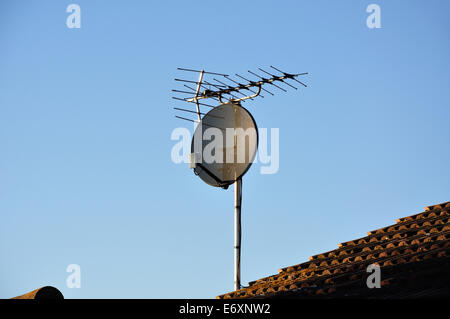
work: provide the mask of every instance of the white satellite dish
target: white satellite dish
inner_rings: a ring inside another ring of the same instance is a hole
[[[227,188],[243,176],[249,169],[256,155],[258,144],[258,130],[254,119],[250,113],[238,103],[229,102],[220,105],[209,111],[201,120],[195,131],[191,145],[191,150],[194,172],[206,183],[212,186]]]

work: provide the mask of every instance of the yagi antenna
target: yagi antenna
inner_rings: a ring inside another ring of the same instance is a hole
[[[226,189],[234,183],[235,197],[235,207],[234,270],[234,286],[235,290],[241,289],[240,268],[241,244],[241,212],[242,190],[242,178],[249,169],[255,158],[258,145],[258,132],[255,120],[248,110],[241,106],[241,102],[253,100],[257,97],[265,98],[260,91],[275,95],[264,86],[270,86],[284,92],[289,88],[297,90],[299,89],[288,81],[294,81],[307,88],[307,85],[296,78],[309,73],[292,74],[282,71],[274,66],[270,66],[278,75],[261,68],[257,69],[264,74],[262,75],[249,70],[247,72],[258,79],[252,80],[236,73],[237,80],[227,74],[184,68],[178,68],[179,71],[198,73],[198,79],[184,79],[176,78],[175,81],[183,84],[183,88],[171,90],[182,96],[172,96],[174,100],[185,102],[196,106],[195,110],[177,107],[172,108],[182,113],[183,117],[176,114],[176,118],[198,124],[195,129],[191,145],[191,167],[196,175],[209,185]],[[205,157],[204,150],[209,144],[211,140],[204,140],[205,132],[211,128],[221,131],[224,140],[220,149],[214,149],[215,157],[213,161]],[[201,106],[206,106],[211,109],[206,113],[201,112]],[[197,114],[197,119],[186,118],[187,114]],[[207,100],[219,101],[218,105]],[[232,134],[228,134],[229,129],[233,129]],[[221,80],[216,78],[220,76],[224,78]],[[228,85],[225,81],[232,82]],[[211,78],[206,80],[206,76]]]
[[[281,74],[277,75],[258,67],[259,71],[264,73],[264,77],[250,70],[247,72],[257,78],[257,80],[252,80],[236,73],[235,75],[240,79],[246,81],[246,83],[242,83],[234,79],[229,74],[184,68],[177,68],[178,70],[188,72],[198,73],[198,80],[175,78],[175,81],[183,83],[184,88],[188,88],[190,91],[179,89],[171,90],[176,93],[183,94],[182,100],[186,102],[196,104],[197,122],[201,121],[202,115],[200,108],[201,103],[198,101],[210,99],[217,101],[221,104],[229,102],[237,103],[252,100],[257,97],[265,98],[261,93],[261,90],[273,96],[275,94],[264,87],[266,84],[287,93],[287,87],[284,88],[276,83],[284,84],[291,88],[298,90],[299,89],[287,81],[290,80],[297,82],[306,87],[306,84],[298,80],[297,77],[308,74],[307,72],[303,73],[295,74],[285,72],[271,65],[270,67]],[[225,83],[214,76],[221,76],[225,79],[233,83],[233,85]],[[205,79],[209,75],[213,76],[212,81],[216,81],[214,83]],[[195,89],[185,83],[191,84],[195,84]]]

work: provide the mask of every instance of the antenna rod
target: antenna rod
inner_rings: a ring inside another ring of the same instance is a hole
[[[196,106],[198,118],[199,123],[201,121],[201,117],[199,103],[197,98],[199,95],[201,84],[203,79],[204,71],[205,70],[201,70],[200,72],[198,81],[195,95],[196,99],[195,97]]]
[[[235,225],[234,256],[234,264],[235,268],[234,277],[234,290],[238,290],[241,289],[240,267],[241,245],[241,214],[242,192],[242,178],[238,178],[235,182]]]
[[[184,68],[177,68],[178,70],[194,72],[208,74],[210,74],[224,76],[229,76],[226,74],[211,72],[207,72],[203,70],[196,70]]]

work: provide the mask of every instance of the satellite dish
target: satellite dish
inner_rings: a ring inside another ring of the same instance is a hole
[[[220,105],[214,108],[204,115],[196,129],[192,140],[191,147],[192,158],[194,173],[200,177],[204,182],[212,186],[226,188],[242,177],[249,169],[256,155],[258,144],[258,133],[257,126],[253,117],[247,110],[238,103],[234,102],[229,102]]]

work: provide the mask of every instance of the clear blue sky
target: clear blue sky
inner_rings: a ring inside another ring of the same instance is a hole
[[[420,212],[424,206],[450,200],[450,72],[450,1],[228,1],[226,5],[217,1],[0,1],[0,297],[11,297],[48,284],[59,288],[67,298],[210,298],[233,290],[233,190],[215,189],[205,184],[184,164],[172,164],[170,134],[175,127],[191,125],[174,118],[173,106],[182,106],[170,98],[181,66],[234,74],[273,64],[292,72],[311,72],[305,79],[310,87],[245,104],[261,127],[280,129],[280,171],[275,175],[261,175],[257,164],[244,177],[242,283],[276,273],[279,268],[306,261],[309,256],[336,248],[338,243],[364,236],[368,231],[394,223],[397,218]],[[381,6],[382,29],[366,28],[366,6],[372,2]],[[73,2],[81,6],[81,29],[67,29],[65,8]],[[66,267],[71,263],[81,265],[81,289],[66,288]]]

